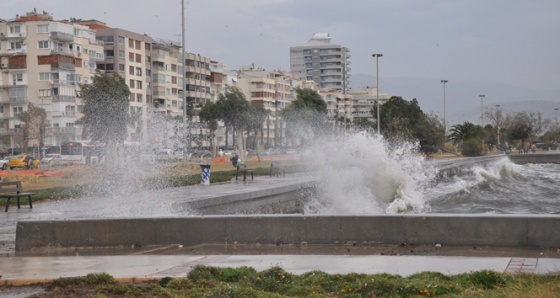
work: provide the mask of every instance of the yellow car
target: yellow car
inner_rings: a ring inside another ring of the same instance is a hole
[[[12,169],[17,168],[27,168],[25,169],[37,168],[40,161],[27,154],[21,154],[23,155],[19,155],[11,157],[7,164],[8,168]]]

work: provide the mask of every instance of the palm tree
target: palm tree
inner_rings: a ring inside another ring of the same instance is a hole
[[[460,144],[467,140],[478,136],[476,126],[473,124],[469,122],[464,122],[463,124],[459,124],[454,126],[450,128],[450,133],[447,138],[448,141],[453,143],[456,145]]]

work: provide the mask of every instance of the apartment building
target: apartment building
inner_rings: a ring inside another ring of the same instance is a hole
[[[88,84],[95,73],[98,62],[103,61],[103,45],[95,39],[95,33],[86,26],[65,21],[55,21],[51,15],[45,12],[41,13],[35,11],[11,20],[0,20],[0,146],[7,148],[20,148],[24,147],[23,123],[17,118],[18,114],[27,111],[30,104],[43,108],[47,115],[43,128],[35,129],[39,134],[29,135],[28,145],[37,147],[41,146],[57,145],[63,141],[81,139],[82,129],[74,123],[81,117],[81,107],[83,103],[79,95],[79,83]]]
[[[104,61],[98,63],[97,67],[100,71],[117,73],[123,77],[129,88],[130,92],[130,114],[137,119],[133,127],[129,128],[129,140],[135,140],[146,142],[147,130],[148,126],[147,122],[149,113],[148,108],[153,105],[152,92],[152,38],[146,35],[137,33],[122,29],[108,27],[105,23],[95,20],[75,20],[75,22],[86,25],[93,30],[95,30],[96,39],[103,44],[104,57]]]
[[[290,47],[290,69],[293,74],[304,81],[315,81],[319,89],[340,91],[345,95],[350,85],[350,58],[349,49],[340,45],[331,44],[331,36],[327,33],[315,33],[306,44],[298,46]]]
[[[264,125],[264,146],[267,147],[279,146],[285,143],[285,137],[284,124],[279,116],[279,111],[283,109],[296,98],[294,89],[301,86],[301,81],[294,79],[290,73],[278,71],[267,71],[264,69],[253,66],[242,67],[238,70],[237,81],[237,85],[243,92],[252,105],[258,105],[262,106],[270,113]]]
[[[363,118],[369,121],[376,123],[376,117],[378,116],[372,114],[373,109],[377,102],[377,87],[365,87],[367,88],[356,89],[349,91],[349,95],[351,95],[352,105],[352,113],[353,121],[358,119]],[[382,105],[390,99],[391,95],[383,93],[379,93],[379,104]]]
[[[318,92],[319,94],[327,104],[327,116],[329,120],[333,125],[333,129],[334,128],[341,125],[344,126],[350,126],[354,119],[353,116],[353,103],[351,95],[344,95],[341,91],[329,90],[319,90]]]
[[[212,99],[211,86],[211,62],[210,58],[199,55],[201,54],[185,53],[185,88],[187,104],[187,113],[189,121],[189,148],[209,148],[211,133],[206,124],[202,123],[199,116],[200,111],[203,106]]]

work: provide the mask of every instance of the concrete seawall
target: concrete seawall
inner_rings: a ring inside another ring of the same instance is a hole
[[[176,244],[191,245],[207,243],[254,243],[269,244],[284,243],[337,244],[351,242],[378,244],[397,244],[401,243],[432,244],[437,242],[452,246],[485,246],[541,248],[560,248],[560,216],[550,215],[497,215],[425,214],[421,215],[330,216],[276,215],[265,216],[253,215],[226,215],[191,216],[183,218],[145,218],[25,221],[18,222],[16,230],[16,251],[26,251],[30,250],[108,247],[139,245],[143,246]],[[261,186],[251,192],[230,194],[205,194],[182,203],[192,210],[198,210],[199,214],[219,214],[248,211],[259,213],[268,213],[279,210],[288,212],[286,208],[297,210],[301,208],[302,201],[292,198],[313,190],[312,180],[298,179],[281,187],[277,183],[270,190]],[[435,166],[443,173],[455,173],[476,164],[489,163],[505,156],[496,156],[435,162]],[[560,154],[533,154],[507,155],[514,163],[560,163]]]
[[[401,243],[430,244],[441,243],[448,246],[480,246],[540,248],[560,248],[560,217],[556,216],[476,215],[437,214],[433,215],[325,216],[278,215],[270,216],[210,216],[182,218],[108,219],[55,221],[34,221],[18,222],[17,227],[16,251],[86,247],[90,248],[103,247],[120,247],[180,244],[191,245],[210,243],[247,243],[276,244],[280,243],[339,244],[354,242],[361,244],[397,244]]]
[[[508,155],[509,159],[513,162],[517,164],[538,163],[553,163],[557,164],[560,163],[560,154],[556,153],[528,153],[525,154]]]

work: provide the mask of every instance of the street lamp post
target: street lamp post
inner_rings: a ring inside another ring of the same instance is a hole
[[[485,95],[479,95],[479,96],[481,99],[481,126],[484,126],[484,122],[483,109],[483,97],[484,99]]]
[[[379,76],[378,59],[379,57],[383,57],[383,54],[371,54],[373,55],[371,56],[376,58],[376,73],[377,79],[376,90],[377,110],[377,133],[380,134],[380,113],[379,94]]]
[[[555,130],[555,143],[557,143],[558,129],[558,108],[554,108],[555,112],[556,129]]]
[[[441,80],[441,82],[443,85],[443,100],[444,104],[443,111],[443,117],[444,131],[446,132],[447,127],[445,126],[447,125],[446,120],[446,88],[446,83],[448,83],[448,80]]]
[[[183,102],[183,137],[185,142],[183,152],[183,161],[188,161],[188,139],[187,116],[187,112],[186,89],[186,76],[185,71],[186,73],[185,52],[185,15],[184,0],[181,1],[182,21],[182,53],[181,57],[182,61],[182,74],[183,84],[182,88],[183,92],[182,96]]]
[[[501,117],[501,113],[499,113],[500,105],[495,105],[495,106],[497,109],[499,114],[495,115],[498,117],[496,117],[497,135],[497,147],[500,147],[500,131]]]

